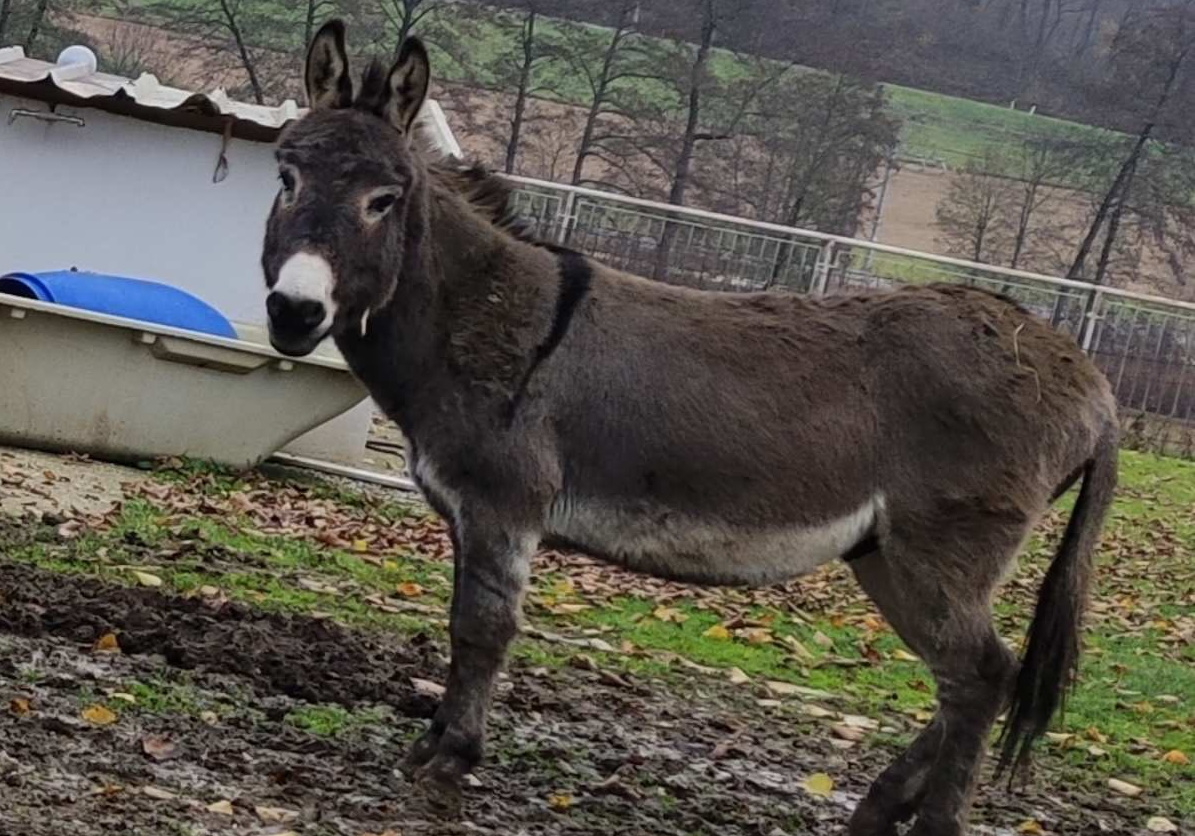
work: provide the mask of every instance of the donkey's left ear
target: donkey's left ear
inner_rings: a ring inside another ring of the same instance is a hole
[[[428,54],[423,44],[418,38],[410,37],[404,43],[387,79],[387,97],[384,103],[382,115],[395,127],[405,133],[409,132],[426,98],[429,86],[430,70]]]

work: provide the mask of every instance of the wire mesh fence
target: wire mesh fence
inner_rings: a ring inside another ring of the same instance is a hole
[[[516,208],[540,236],[569,246],[628,272],[686,286],[725,291],[776,289],[818,294],[944,282],[964,284],[1003,294],[1076,338],[1110,380],[1120,405],[1127,445],[1162,453],[1195,459],[1195,305],[988,265],[910,251],[879,244],[557,184],[516,178]]]

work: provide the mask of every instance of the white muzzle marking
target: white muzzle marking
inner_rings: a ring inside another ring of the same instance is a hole
[[[293,300],[316,301],[323,305],[325,312],[324,319],[317,328],[320,337],[330,330],[336,314],[337,308],[332,295],[335,279],[331,266],[324,257],[308,252],[300,251],[289,257],[279,270],[278,279],[272,290]]]

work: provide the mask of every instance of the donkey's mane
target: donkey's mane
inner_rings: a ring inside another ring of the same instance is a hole
[[[513,205],[513,188],[498,176],[481,164],[448,159],[442,159],[429,164],[429,169],[434,179],[451,191],[463,197],[476,211],[496,228],[519,240],[539,247],[556,248],[555,244],[542,239],[534,232],[529,223],[518,214]]]
[[[353,104],[355,108],[369,112],[376,112],[380,110],[380,106],[387,96],[389,69],[379,58],[373,57],[362,72],[360,86],[354,98]]]

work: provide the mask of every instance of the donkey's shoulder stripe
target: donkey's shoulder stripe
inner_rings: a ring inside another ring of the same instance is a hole
[[[559,259],[559,276],[558,291],[553,319],[547,336],[537,348],[510,402],[508,409],[508,419],[512,420],[530,381],[537,368],[551,356],[566,335],[578,307],[591,288],[593,271],[587,257],[581,253],[565,248],[553,245],[547,248]]]

